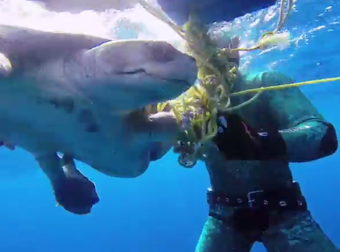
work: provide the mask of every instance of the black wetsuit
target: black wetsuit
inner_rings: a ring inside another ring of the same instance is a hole
[[[312,217],[303,196],[297,183],[293,182],[292,174],[289,167],[289,162],[306,162],[318,159],[332,154],[336,151],[338,146],[336,134],[334,127],[324,119],[297,87],[283,90],[264,92],[256,101],[240,110],[234,115],[219,114],[228,124],[219,119],[220,130],[214,140],[215,145],[206,147],[204,160],[210,175],[211,188],[208,192],[208,202],[210,206],[209,215],[196,248],[196,252],[249,252],[254,242],[261,241],[269,252],[328,252],[339,251],[324,233]],[[275,72],[267,72],[250,76],[236,84],[235,91],[262,86],[280,85],[293,82],[290,78]],[[236,105],[252,97],[251,95],[232,98],[232,104]]]

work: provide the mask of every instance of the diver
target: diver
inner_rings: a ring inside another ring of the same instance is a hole
[[[247,106],[232,113],[219,113],[218,119],[219,131],[212,141],[202,147],[204,152],[200,159],[205,162],[210,176],[211,186],[207,193],[207,198],[209,206],[209,215],[196,248],[196,252],[227,252],[231,251],[244,252],[250,251],[254,241],[262,242],[269,252],[275,251],[302,252],[339,251],[321,229],[309,212],[306,200],[303,196],[298,183],[294,182],[288,163],[295,162],[306,162],[322,158],[334,154],[338,147],[337,137],[333,125],[325,120],[298,88],[292,88],[283,90],[262,93],[259,98]],[[235,19],[235,8],[240,7],[239,15],[249,12],[246,8],[253,11],[258,8],[259,2],[267,2],[271,4],[276,1],[269,0],[265,1],[244,1],[243,5],[231,1],[220,1],[229,5],[223,12],[219,2],[214,3],[216,12],[206,6],[200,9],[202,15],[198,17],[208,23],[216,22],[217,16],[222,17],[225,22],[226,15],[230,12],[229,20]],[[233,91],[290,83],[291,79],[277,72],[265,72],[252,75],[239,77],[235,84]],[[153,161],[160,159],[170,147],[164,145],[167,141],[160,143],[155,143],[151,157]],[[187,158],[180,142],[175,148],[175,152],[181,152],[179,162],[186,167],[192,167],[196,164]],[[234,106],[250,99],[250,96],[231,97]],[[187,12],[187,8],[178,8],[174,14],[180,15],[179,11]],[[91,190],[86,191],[83,198],[87,195],[91,200]],[[85,203],[91,207],[94,203],[85,199]],[[189,1],[179,1],[181,5]],[[169,116],[169,124],[174,119]],[[174,3],[169,1],[171,9]],[[167,1],[159,1],[161,5]],[[269,5],[265,3],[262,7]]]
[[[210,175],[211,187],[207,192],[207,201],[209,205],[209,216],[205,224],[196,248],[196,252],[249,252],[256,241],[263,243],[268,252],[301,252],[340,251],[325,234],[314,219],[308,209],[307,203],[300,189],[299,183],[294,181],[288,163],[299,163],[313,161],[331,155],[336,152],[338,145],[336,131],[333,125],[325,120],[313,105],[297,87],[281,90],[264,92],[252,103],[231,113],[218,112],[218,132],[212,140],[202,147],[203,151],[200,159],[204,162]],[[234,87],[235,91],[258,87],[262,87],[292,83],[292,79],[278,72],[263,72],[252,75],[244,76],[239,75]],[[179,162],[183,167],[192,168],[196,162],[190,159],[190,153],[186,153],[187,148],[179,141],[174,148],[175,153],[180,153]],[[232,97],[231,104],[236,105],[250,99],[252,95]],[[233,58],[234,62],[239,63],[239,57]]]

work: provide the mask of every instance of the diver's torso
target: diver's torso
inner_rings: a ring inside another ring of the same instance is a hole
[[[217,152],[212,150],[207,152],[207,158],[205,162],[210,176],[211,184],[212,188],[216,191],[231,195],[244,195],[251,191],[276,189],[280,187],[286,188],[292,184],[292,175],[288,165],[286,162],[278,161],[230,161],[226,160]]]
[[[226,160],[212,145],[205,150],[206,157],[205,161],[211,180],[211,185],[214,190],[223,192],[229,194],[242,194],[257,190],[267,190],[281,187],[286,187],[292,185],[292,175],[287,161],[279,160],[262,161]],[[235,111],[243,120],[253,128],[258,130],[275,129],[278,127],[272,117],[267,115],[269,107],[265,99],[261,99],[261,96],[249,105],[241,109]],[[236,86],[234,91],[258,87],[259,83],[240,81]],[[251,99],[252,95],[234,97],[231,101],[232,107]]]

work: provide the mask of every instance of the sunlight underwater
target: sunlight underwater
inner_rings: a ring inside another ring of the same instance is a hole
[[[111,10],[104,12],[85,11],[78,14],[74,14],[66,12],[57,13],[49,11],[45,9],[37,3],[24,0],[2,0],[0,3],[0,24],[16,25],[45,31],[62,32],[79,33],[109,38],[114,40],[123,39],[145,39],[164,40],[170,43],[178,49],[183,50],[183,40],[166,24],[162,22],[150,14],[138,4],[134,8],[121,11]],[[233,22],[224,22],[215,24],[210,28],[215,37],[222,39],[227,35],[236,35],[241,37],[241,47],[250,47],[254,45],[265,29],[269,30],[274,28],[277,21],[279,4],[278,4],[267,9],[235,19]],[[240,71],[247,71],[253,60],[262,56],[267,53],[272,52],[273,48],[268,50],[252,52],[241,52],[241,60]],[[309,39],[307,35],[325,27],[313,27],[308,31],[304,31],[291,37],[290,47],[297,47],[301,44],[307,43]],[[265,66],[266,70],[284,59],[274,58],[274,60]],[[292,12],[297,12],[295,7]]]
[[[112,10],[100,13],[92,11],[85,11],[78,14],[73,14],[66,12],[57,13],[49,11],[45,9],[37,3],[23,0],[4,0],[0,2],[0,23],[20,26],[47,31],[78,33],[104,37],[112,39],[127,39],[131,38],[146,39],[165,40],[179,48],[183,41],[170,27],[157,19],[146,11],[140,6],[136,4],[135,8],[119,11]],[[257,26],[263,26],[263,24],[269,22],[275,25],[278,5],[272,7],[267,10],[261,11],[254,15],[248,15],[237,19],[232,23],[219,24],[219,26],[214,28],[215,33],[223,37],[223,34],[229,34],[231,26],[235,30],[247,30],[246,34],[234,34],[241,35],[242,46],[246,46],[253,45],[258,38]]]

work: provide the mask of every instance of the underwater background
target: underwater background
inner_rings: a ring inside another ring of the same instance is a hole
[[[92,251],[111,252],[193,252],[208,213],[208,207],[206,203],[206,189],[209,185],[208,175],[203,164],[199,163],[194,169],[183,169],[177,163],[177,156],[170,152],[161,160],[152,164],[145,174],[135,179],[122,179],[106,177],[80,163],[76,165],[95,183],[101,200],[94,208],[92,214],[85,216],[77,216],[67,212],[62,207],[57,207],[48,181],[40,170],[30,154],[20,149],[13,151],[0,148],[0,252],[88,252]],[[284,28],[290,31],[292,36],[291,46],[284,50],[272,50],[258,54],[258,52],[244,54],[242,58],[242,67],[243,71],[278,70],[299,81],[339,76],[340,12],[340,2],[328,0],[297,0],[293,14],[288,19]],[[313,216],[328,236],[340,247],[340,198],[340,151],[332,156],[314,162],[291,165],[295,180],[299,181]],[[328,121],[334,124],[340,137],[340,82],[335,82],[302,87],[303,92],[307,95]],[[232,27],[240,32],[241,40],[251,44],[258,38],[263,31],[273,29],[277,20],[277,5],[275,7],[235,20]],[[105,19],[106,31],[112,32],[114,37],[139,37],[130,29],[124,31],[124,25],[118,27],[117,22]],[[24,12],[5,1],[0,4],[0,23],[9,20],[13,23],[13,10],[16,14]],[[230,24],[219,24],[214,29],[229,32]],[[257,252],[265,251],[261,244],[256,244],[252,251]],[[120,19],[119,24],[129,23],[129,19]],[[155,33],[157,29],[149,32],[149,36]],[[28,11],[24,11],[26,16],[32,15]]]

